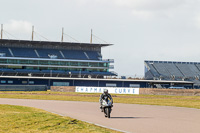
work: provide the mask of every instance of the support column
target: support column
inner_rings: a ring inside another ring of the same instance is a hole
[[[1,24],[1,39],[3,39],[3,24]]]
[[[32,42],[34,38],[34,26],[32,26]]]

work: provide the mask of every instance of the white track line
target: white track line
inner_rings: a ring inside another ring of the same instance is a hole
[[[118,131],[124,133],[131,133],[126,131],[125,131],[113,128],[112,128],[98,124],[91,122],[83,120],[82,120],[75,118],[73,118],[84,122],[85,122],[95,125],[101,127],[113,130]],[[61,116],[67,117],[65,116],[67,115],[60,114],[55,112],[49,111],[47,111]],[[68,117],[70,117],[69,115]],[[72,117],[71,116],[71,118],[72,118]]]

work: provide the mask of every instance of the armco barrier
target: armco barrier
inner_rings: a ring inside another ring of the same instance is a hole
[[[149,88],[140,88],[139,90],[139,94],[150,95],[169,95],[184,96],[200,96],[200,89],[165,89]],[[64,92],[75,92],[76,88],[76,86],[51,86],[51,91]]]

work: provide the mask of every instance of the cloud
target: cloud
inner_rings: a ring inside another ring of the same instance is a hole
[[[85,6],[91,5],[92,6],[103,6],[108,5],[111,7],[109,8],[116,7],[118,8],[116,9],[122,8],[125,10],[126,10],[134,17],[146,20],[155,18],[164,17],[172,17],[176,16],[176,11],[179,12],[179,10],[183,10],[189,6],[194,6],[197,2],[197,0],[108,0],[78,0],[77,3],[78,5]]]
[[[27,33],[31,33],[32,27],[32,23],[27,21],[19,20],[10,20],[9,22],[4,24],[4,30],[12,33],[22,33],[26,34]]]
[[[157,10],[163,10],[175,8],[181,5],[186,3],[186,0],[164,0],[166,1],[160,0],[114,0],[114,1],[118,6],[122,6],[127,7],[138,10],[152,10],[150,11]]]
[[[196,17],[194,19],[196,27],[200,29],[200,14],[196,15]]]
[[[130,13],[132,13],[132,15],[138,18],[142,18],[142,19],[146,20],[150,19],[154,17],[154,14],[152,12],[144,11],[134,10]]]
[[[145,20],[163,16],[166,17],[166,16],[169,17],[171,16],[171,11],[174,10],[175,10],[184,5],[188,3],[187,2],[186,0],[164,0],[166,1],[160,0],[114,0],[115,4],[120,7],[123,7],[129,9],[132,15],[139,18],[145,19]]]
[[[78,0],[77,3],[78,4],[87,6],[90,5],[92,6],[100,4],[107,5],[115,5],[115,6],[128,8],[136,10],[163,10],[175,8],[182,5],[186,3],[192,3],[189,1],[196,1],[194,0],[162,0],[108,0]]]

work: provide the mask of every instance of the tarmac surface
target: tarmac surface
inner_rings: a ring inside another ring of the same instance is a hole
[[[139,133],[200,133],[200,109],[176,107],[161,106],[147,105],[125,104],[115,103],[112,111],[110,119],[104,117],[104,113],[100,112],[99,103],[91,102],[61,101],[47,100],[16,99],[12,99],[0,98],[0,104],[4,104],[26,106],[33,107],[42,109],[51,112],[77,119],[104,126],[110,128],[118,129],[118,130],[126,132]]]

